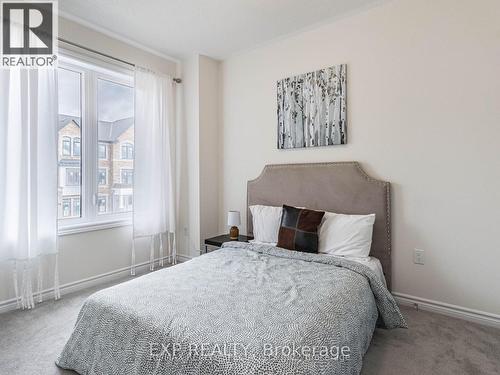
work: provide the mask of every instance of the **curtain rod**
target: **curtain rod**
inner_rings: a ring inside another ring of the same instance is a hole
[[[105,57],[122,63],[133,67],[137,66],[133,63],[112,56],[84,46],[59,37],[58,40],[67,44],[86,50],[93,53],[98,54]],[[181,78],[173,78],[172,80],[176,83],[181,84],[179,83],[183,83]]]

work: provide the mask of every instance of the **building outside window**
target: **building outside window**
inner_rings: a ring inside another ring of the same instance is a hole
[[[64,66],[61,64],[57,70],[58,76],[58,97],[59,109],[58,136],[61,143],[61,154],[58,158],[58,168],[59,172],[58,187],[58,200],[60,204],[58,216],[65,221],[70,221],[80,217],[80,206],[82,174],[81,168],[82,112],[82,88],[83,72],[72,66]]]

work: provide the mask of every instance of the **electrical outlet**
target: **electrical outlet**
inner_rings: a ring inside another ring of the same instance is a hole
[[[425,264],[424,259],[424,250],[418,249],[414,249],[414,263],[417,264],[423,265]]]

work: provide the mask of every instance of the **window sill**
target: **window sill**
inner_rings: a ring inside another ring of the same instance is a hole
[[[103,221],[87,223],[83,223],[67,225],[63,225],[59,226],[58,231],[58,236],[63,236],[94,231],[102,230],[132,225],[132,218],[127,218],[125,219],[119,219]]]

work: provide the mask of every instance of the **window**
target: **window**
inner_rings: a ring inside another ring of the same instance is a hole
[[[134,146],[130,143],[126,143],[121,145],[121,158],[125,160],[132,160],[134,157]]]
[[[77,195],[77,197],[69,198],[64,198],[62,201],[62,212],[60,216],[62,215],[62,217],[67,218],[74,218],[79,217],[81,213],[80,210],[80,199]]]
[[[71,199],[63,199],[62,208],[62,216],[65,217],[70,217],[71,215]]]
[[[131,212],[133,209],[133,197],[130,193],[126,195],[118,196],[114,195],[114,207],[121,212]]]
[[[73,138],[73,156],[78,156],[79,158],[81,151],[81,147],[80,138]]]
[[[133,150],[134,134],[134,123],[133,113],[123,108],[129,108],[133,110],[134,91],[131,87],[116,79],[107,79],[103,78],[97,80],[97,110],[98,138],[99,144],[107,145],[109,152],[108,158],[101,158],[101,151],[99,151],[99,171],[98,180],[101,181],[101,169],[106,168],[110,170],[106,188],[100,187],[99,192],[108,196],[106,211],[99,210],[99,213],[106,213],[110,214],[131,211],[131,209],[125,210],[121,205],[121,196],[133,194],[133,182],[134,154]]]
[[[62,140],[62,155],[65,156],[70,156],[71,154],[71,138],[69,137],[63,137]]]
[[[70,67],[65,68],[61,66],[58,70],[58,99],[59,105],[58,128],[58,134],[61,150],[58,156],[58,198],[59,206],[58,215],[59,219],[75,218],[79,218],[81,213],[79,208],[75,210],[76,203],[71,203],[78,201],[78,207],[80,207],[81,189],[81,138],[82,131],[81,126],[82,121],[81,110],[82,103],[81,99],[82,85],[82,72]]]
[[[66,186],[80,186],[81,177],[79,168],[66,168]]]
[[[103,196],[99,196],[98,201],[98,213],[106,213],[107,211],[107,197]]]
[[[81,211],[80,207],[81,203],[80,198],[73,198],[72,201],[72,216],[79,217],[81,213]]]
[[[101,168],[99,169],[98,180],[98,184],[101,185],[107,185],[107,169]]]
[[[121,183],[125,185],[133,185],[133,170],[131,169],[122,169],[121,172]]]
[[[81,55],[72,51],[59,50],[58,84],[59,114],[58,128],[59,140],[59,229],[61,233],[77,231],[86,227],[97,228],[103,224],[129,222],[131,217],[133,189],[134,149],[134,107],[133,74],[131,70],[103,61],[88,54]],[[122,183],[122,168],[127,170],[124,176],[126,183]],[[125,195],[132,198],[123,200]],[[124,144],[127,148],[122,150]]]
[[[107,159],[107,145],[104,143],[99,143],[98,148],[98,158],[102,160],[103,159]]]
[[[122,206],[125,211],[131,211],[133,208],[133,196],[131,195],[126,195],[122,196]]]

